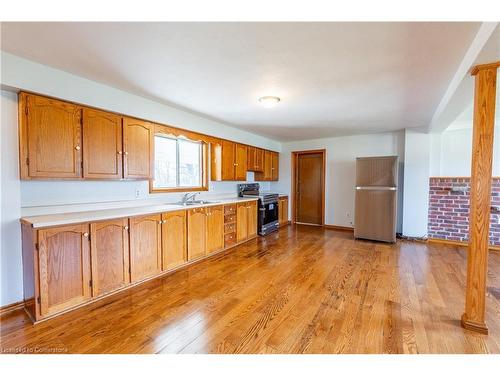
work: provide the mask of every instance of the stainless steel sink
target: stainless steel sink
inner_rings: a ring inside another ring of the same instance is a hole
[[[203,205],[220,203],[219,201],[215,201],[199,200],[189,200],[191,201],[184,202],[168,203],[170,205],[191,206],[196,205]]]

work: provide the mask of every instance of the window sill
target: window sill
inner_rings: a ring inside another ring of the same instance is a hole
[[[188,187],[168,188],[154,188],[150,187],[149,191],[151,192],[149,193],[164,193],[183,192],[204,191],[208,191],[208,187]]]

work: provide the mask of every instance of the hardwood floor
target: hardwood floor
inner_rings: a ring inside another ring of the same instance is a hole
[[[466,264],[464,247],[401,241],[395,245],[353,240],[351,233],[305,226],[283,228],[278,234],[256,239],[220,255],[158,280],[151,281],[88,306],[34,326],[22,311],[11,312],[1,318],[1,352],[104,353],[489,353],[500,353],[500,252],[490,252],[488,283],[487,318],[490,334],[486,336],[461,329],[460,320],[464,307]]]

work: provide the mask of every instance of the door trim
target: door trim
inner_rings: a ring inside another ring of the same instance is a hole
[[[319,149],[315,150],[292,151],[291,154],[292,167],[291,170],[292,174],[291,179],[291,185],[292,197],[291,201],[292,207],[292,225],[304,223],[296,223],[296,211],[297,207],[296,198],[296,184],[297,170],[298,164],[297,162],[298,156],[308,154],[321,154],[322,160],[322,180],[321,187],[322,191],[321,198],[321,204],[322,208],[321,212],[321,223],[319,226],[325,226],[325,198],[326,176],[326,149]]]

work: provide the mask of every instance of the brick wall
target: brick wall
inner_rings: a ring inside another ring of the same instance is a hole
[[[428,238],[444,239],[456,241],[468,241],[469,229],[468,221],[469,213],[469,196],[470,178],[431,177],[430,180],[430,189],[428,223]],[[500,245],[500,213],[492,213],[490,220],[490,244],[496,246]],[[492,206],[500,208],[500,178],[494,178],[492,186]]]

